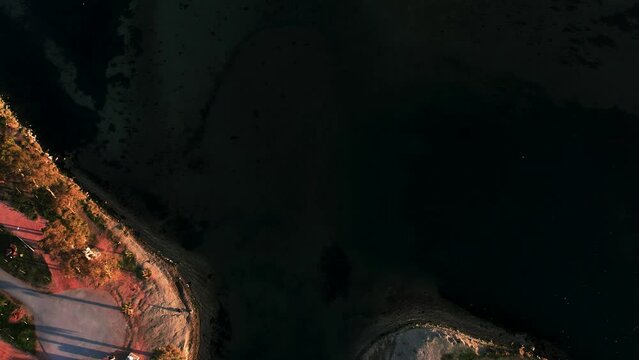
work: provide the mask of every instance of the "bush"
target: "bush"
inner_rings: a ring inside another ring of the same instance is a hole
[[[101,257],[90,261],[85,258],[83,262],[86,266],[83,270],[89,278],[93,281],[94,285],[99,286],[111,278],[111,277],[117,268],[117,263],[116,259],[108,257],[103,256]]]
[[[152,356],[152,360],[185,360],[185,358],[180,350],[176,347],[172,345],[168,345],[161,348],[155,349]]]
[[[126,302],[122,304],[121,308],[121,312],[128,317],[134,316],[133,315],[134,311],[133,306],[131,302]]]
[[[14,323],[10,320],[11,314],[20,306],[10,299],[2,294],[0,294],[0,338],[6,342],[14,346],[19,349],[30,353],[35,354],[36,337],[35,332],[35,328],[30,317]]]
[[[84,211],[87,216],[96,226],[102,230],[106,230],[106,223],[103,217],[95,212],[89,202],[85,200],[85,201],[82,202],[82,206]]]
[[[88,245],[88,239],[90,234],[88,225],[76,215],[72,213],[65,213],[63,218],[57,219],[48,223],[44,231],[45,236],[42,242],[43,248],[52,255],[59,258],[67,257],[68,253],[80,251]]]
[[[50,221],[55,220],[58,216],[57,211],[58,205],[55,198],[53,196],[45,187],[38,187],[34,192],[35,199],[34,203],[36,212],[46,219]]]
[[[129,250],[127,248],[123,253],[121,258],[119,262],[119,266],[122,270],[130,272],[136,272],[138,268],[137,261],[134,254]]]
[[[152,274],[151,270],[148,268],[142,266],[138,266],[136,273],[136,274],[138,278],[143,280],[151,278]]]

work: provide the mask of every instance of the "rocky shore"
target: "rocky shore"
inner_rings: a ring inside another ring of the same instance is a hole
[[[511,332],[474,316],[441,298],[435,288],[422,285],[418,287],[389,287],[377,294],[377,299],[373,300],[376,314],[363,321],[362,326],[363,331],[356,337],[352,347],[351,358],[362,360],[427,360],[452,359],[457,359],[456,354],[472,354],[476,356],[465,355],[472,359],[501,359],[570,360],[567,355],[547,341],[533,338],[525,334]]]

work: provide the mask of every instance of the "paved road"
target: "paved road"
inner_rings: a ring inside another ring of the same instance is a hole
[[[121,352],[128,350],[124,346],[126,335],[126,322],[118,306],[110,294],[104,291],[92,289],[77,289],[55,294],[44,293],[17,279],[0,269],[0,290],[5,291],[28,307],[33,312],[37,335],[45,351],[47,359],[56,360],[87,359],[102,359],[108,354],[116,351]]]

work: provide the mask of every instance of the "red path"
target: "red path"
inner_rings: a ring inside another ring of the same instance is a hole
[[[4,342],[0,341],[0,359],[7,360],[9,359],[14,360],[38,360],[34,355],[28,354],[14,348],[10,345]]]
[[[1,202],[0,203],[0,225],[4,227],[16,236],[26,240],[37,241],[41,240],[43,236],[42,231],[47,221],[40,217],[35,220],[31,220],[24,216],[23,214]]]

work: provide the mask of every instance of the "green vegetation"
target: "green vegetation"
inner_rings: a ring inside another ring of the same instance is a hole
[[[2,258],[0,261],[0,268],[12,275],[36,287],[46,287],[51,281],[51,274],[47,265],[42,256],[35,253],[28,248],[17,238],[12,235],[0,230],[0,250],[2,253]],[[15,258],[11,259],[4,256],[4,252],[12,243],[16,246],[18,254]]]
[[[97,211],[97,207],[75,183],[61,173],[35,140],[28,129],[22,127],[1,98],[0,101],[0,201],[5,201],[28,217],[35,218],[38,214],[49,221],[44,231],[45,236],[41,243],[43,250],[50,254],[59,261],[62,269],[67,275],[89,277],[94,283],[99,284],[110,276],[116,265],[113,260],[103,259],[90,261],[85,258],[82,251],[88,246],[94,235],[90,231],[90,222],[95,223],[97,227],[104,227],[104,220]]]
[[[150,269],[140,266],[139,265],[138,270],[136,273],[139,279],[147,279],[151,278],[152,274],[151,270]]]
[[[55,166],[47,157],[43,156],[42,150],[27,130],[21,127],[0,98],[0,116],[3,120],[4,126],[0,128],[0,181],[3,185],[2,198],[15,208],[32,218],[38,213],[47,218],[55,215],[52,198],[55,199],[52,188],[57,181],[57,172]]]
[[[88,225],[78,216],[71,212],[66,212],[64,216],[49,222],[44,231],[44,237],[41,243],[43,249],[48,253],[60,260],[61,266],[65,273],[70,274],[77,272],[80,273],[87,272],[84,267],[86,258],[82,252],[89,244],[90,233]]]
[[[130,317],[133,315],[134,311],[133,306],[131,302],[126,302],[121,305],[121,312],[128,317]]]
[[[35,327],[30,319],[23,318],[16,322],[11,322],[11,316],[20,306],[14,302],[9,298],[0,293],[0,337],[7,342],[19,349],[29,353],[35,354],[36,337],[35,334]]]
[[[119,264],[120,269],[130,272],[136,272],[138,267],[137,261],[134,254],[130,251],[127,248],[122,254]]]
[[[138,264],[137,260],[134,254],[129,250],[125,249],[121,256],[119,263],[119,268],[124,271],[130,272],[135,274],[137,278],[142,280],[147,279],[151,277],[151,271]]]
[[[152,355],[151,360],[185,360],[185,358],[180,350],[176,347],[172,345],[168,345],[161,348],[155,349]]]
[[[97,226],[102,230],[106,230],[106,223],[103,217],[95,212],[93,208],[94,204],[90,204],[89,202],[85,200],[86,201],[82,201],[82,206],[85,213],[90,220]]]

